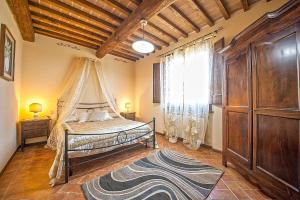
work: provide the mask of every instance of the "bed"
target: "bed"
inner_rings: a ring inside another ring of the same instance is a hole
[[[114,118],[103,121],[96,121],[80,123],[81,122],[69,122],[62,124],[65,131],[64,157],[65,179],[65,183],[68,183],[69,178],[72,174],[72,158],[93,156],[91,155],[99,154],[98,159],[101,159],[101,153],[110,152],[123,146],[122,151],[127,148],[131,148],[135,144],[139,144],[143,142],[146,147],[149,146],[156,147],[155,134],[155,119],[154,119],[147,123],[139,122],[126,119],[117,114],[110,113]],[[88,110],[108,108],[106,104],[102,103],[95,103],[91,104],[81,103],[77,109],[82,110]],[[86,159],[82,162],[76,163],[76,166],[87,163],[87,162],[97,160],[93,157],[89,160]]]

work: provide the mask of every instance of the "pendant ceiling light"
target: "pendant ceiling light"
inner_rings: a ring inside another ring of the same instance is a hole
[[[136,51],[140,53],[150,53],[154,51],[154,46],[153,44],[149,42],[144,39],[144,27],[147,25],[147,21],[145,20],[141,20],[141,24],[143,33],[143,39],[141,40],[136,41],[132,44],[132,48]]]

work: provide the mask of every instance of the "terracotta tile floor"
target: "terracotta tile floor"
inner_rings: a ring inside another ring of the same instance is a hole
[[[84,199],[80,186],[81,184],[94,178],[105,174],[112,170],[120,168],[152,153],[154,150],[142,147],[124,152],[117,156],[113,156],[105,159],[96,161],[91,164],[76,168],[72,177],[68,184],[62,184],[52,188],[48,185],[48,173],[56,152],[43,148],[43,145],[34,146],[26,147],[24,152],[18,152],[10,163],[4,173],[0,178],[0,199],[6,200],[19,199],[25,199],[52,200],[56,199],[61,200],[77,200]],[[160,149],[165,148],[173,149],[186,155],[199,160],[208,164],[224,170],[225,172],[223,176],[211,193],[208,199],[228,200],[247,199],[253,199],[257,200],[266,199],[271,199],[266,196],[257,188],[247,181],[230,166],[226,168],[221,165],[221,154],[202,147],[196,151],[187,149],[182,143],[174,144],[169,143],[163,136],[157,136]]]

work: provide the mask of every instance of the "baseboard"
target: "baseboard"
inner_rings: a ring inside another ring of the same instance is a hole
[[[213,151],[218,153],[222,153],[222,151],[217,149],[211,148],[213,147],[207,144],[201,144],[201,147],[207,148],[212,150]],[[166,135],[160,132],[154,132],[157,134],[162,135]],[[184,140],[182,138],[178,138],[178,140],[182,142]]]
[[[6,163],[4,167],[1,171],[0,174],[0,178],[2,176],[4,172],[8,165],[11,161],[20,147],[19,145],[17,148],[11,156],[7,163]]]
[[[201,144],[201,146],[212,150],[213,151],[218,153],[222,153],[223,152],[217,149],[211,148],[213,147],[207,144]]]

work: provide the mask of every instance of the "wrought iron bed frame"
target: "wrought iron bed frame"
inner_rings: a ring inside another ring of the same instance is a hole
[[[155,125],[155,117],[153,120],[149,122],[136,127],[120,131],[111,132],[103,133],[84,134],[74,133],[70,133],[68,129],[65,130],[65,143],[64,156],[65,178],[65,183],[68,183],[69,179],[69,176],[72,176],[74,167],[90,162],[98,160],[121,152],[135,148],[141,141],[146,141],[145,145],[147,145],[149,138],[142,139],[138,143],[129,145],[130,143],[146,136],[152,134],[153,150],[156,146]],[[69,149],[69,136],[82,136],[82,135],[86,136],[107,135],[111,134],[118,134],[115,138],[116,143],[112,145],[102,147],[87,149]],[[123,145],[128,143],[128,146],[126,146],[120,151],[109,153],[104,156],[101,156],[82,161],[83,162],[76,163],[76,165],[72,165],[72,161],[69,157],[68,152],[83,151],[87,151],[107,148],[117,146],[123,147]],[[137,137],[132,138],[128,138],[127,131],[135,130],[144,126],[150,125],[151,123],[153,124],[152,129],[142,134]],[[87,109],[87,110],[99,108],[103,108],[103,104],[108,102],[102,103],[79,103],[80,107],[75,109]],[[61,107],[58,100],[57,107],[57,115],[59,115],[59,108]]]

